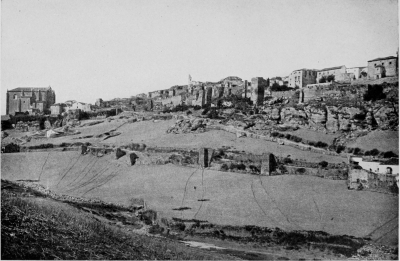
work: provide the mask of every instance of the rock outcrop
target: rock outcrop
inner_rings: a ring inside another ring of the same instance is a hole
[[[206,120],[201,118],[191,118],[187,119],[180,119],[172,126],[165,132],[169,133],[173,133],[177,134],[181,133],[200,132],[204,132],[205,130],[206,124]]]

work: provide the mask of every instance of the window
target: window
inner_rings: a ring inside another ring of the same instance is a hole
[[[392,64],[392,62],[389,62],[389,64]]]
[[[13,97],[14,101],[15,100],[18,98],[16,94],[14,94]]]

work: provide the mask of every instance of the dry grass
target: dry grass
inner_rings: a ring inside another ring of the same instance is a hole
[[[112,260],[121,259],[125,260],[142,259],[216,259],[229,258],[222,255],[209,253],[195,249],[190,249],[181,244],[141,235],[136,235],[93,219],[90,215],[83,213],[73,207],[49,199],[30,197],[21,197],[20,193],[10,192],[2,189],[1,206],[1,259],[82,259]]]
[[[304,140],[314,141],[317,142],[319,141],[324,142],[328,144],[332,144],[333,140],[341,135],[339,134],[327,134],[320,132],[315,131],[306,129],[299,129],[295,131],[291,131],[281,132],[285,134],[288,133],[290,133],[289,134],[297,136],[303,139]]]
[[[363,237],[397,215],[398,209],[398,198],[390,195],[365,191],[349,191],[344,181],[337,181],[308,176],[292,176],[288,175],[265,177],[235,173],[206,170],[204,171],[171,165],[153,166],[127,166],[109,156],[98,158],[88,155],[79,158],[78,152],[53,152],[44,168],[40,183],[56,193],[80,197],[98,198],[104,201],[128,205],[131,198],[143,198],[147,206],[159,212],[160,217],[207,220],[212,223],[224,225],[253,225],[286,229],[324,231],[335,235],[345,234]],[[2,155],[2,177],[10,180],[23,179],[38,179],[48,153],[16,153]],[[391,237],[390,243],[397,243],[396,237]],[[189,208],[180,212],[172,209]],[[66,172],[77,159],[75,166]],[[111,180],[112,172],[117,174]],[[204,198],[208,201],[198,201]]]
[[[347,147],[353,147],[353,148],[357,147],[365,151],[368,150],[377,149],[384,152],[391,151],[399,155],[399,133],[396,131],[373,131],[364,136],[359,138],[355,141],[348,144],[347,143]]]

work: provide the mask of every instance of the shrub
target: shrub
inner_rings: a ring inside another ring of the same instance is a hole
[[[327,80],[325,76],[323,76],[319,79],[319,83],[326,83]]]
[[[195,111],[196,109],[196,111],[201,109],[201,106],[197,105],[196,104],[193,108]]]
[[[270,90],[275,92],[284,91],[288,91],[293,90],[293,89],[285,85],[280,86],[278,83],[274,83],[271,87]]]
[[[284,164],[288,164],[293,163],[293,160],[290,158],[284,158],[283,161]]]
[[[324,161],[320,161],[322,162],[319,162],[319,164],[322,168],[326,168],[328,166],[328,162]]]
[[[295,136],[294,139],[295,142],[299,142],[298,143],[302,141],[302,138],[298,137]]]
[[[287,139],[291,139],[292,137],[292,135],[288,134],[286,134],[285,137]]]
[[[384,153],[383,156],[385,158],[399,157],[398,156],[398,155],[391,151],[388,151]]]
[[[307,171],[306,170],[305,168],[297,168],[296,171],[296,173],[303,174]]]
[[[356,147],[357,148],[354,148],[353,154],[358,155],[360,155],[362,150],[360,148]]]
[[[335,80],[335,75],[331,75],[327,76],[326,80],[328,81],[326,82],[330,82]]]
[[[276,137],[280,134],[277,132],[272,132],[271,135],[272,137]]]
[[[338,145],[336,148],[336,152],[339,153],[340,153],[345,150],[346,147],[342,145]]]
[[[279,138],[284,138],[286,136],[284,134],[280,133],[278,135]]]
[[[366,151],[365,151],[364,155],[367,156],[371,155],[372,156],[378,156],[380,153],[381,152],[377,149],[372,149],[374,150]]]
[[[320,141],[318,141],[315,145],[315,146],[320,148],[324,148],[328,147],[328,144]]]
[[[245,170],[246,168],[246,166],[242,163],[241,163],[237,165],[237,169],[240,170]]]

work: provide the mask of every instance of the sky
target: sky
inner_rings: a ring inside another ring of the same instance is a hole
[[[7,90],[19,87],[52,87],[56,94],[56,102],[75,100],[94,104],[97,98],[105,100],[128,97],[141,93],[168,88],[175,85],[187,84],[189,73],[194,81],[218,81],[228,76],[235,76],[249,80],[253,77],[287,76],[294,70],[302,68],[319,69],[342,65],[347,67],[366,66],[369,59],[395,55],[399,47],[398,12],[398,2],[388,0],[202,0],[7,0],[1,0],[1,114],[5,113]]]

